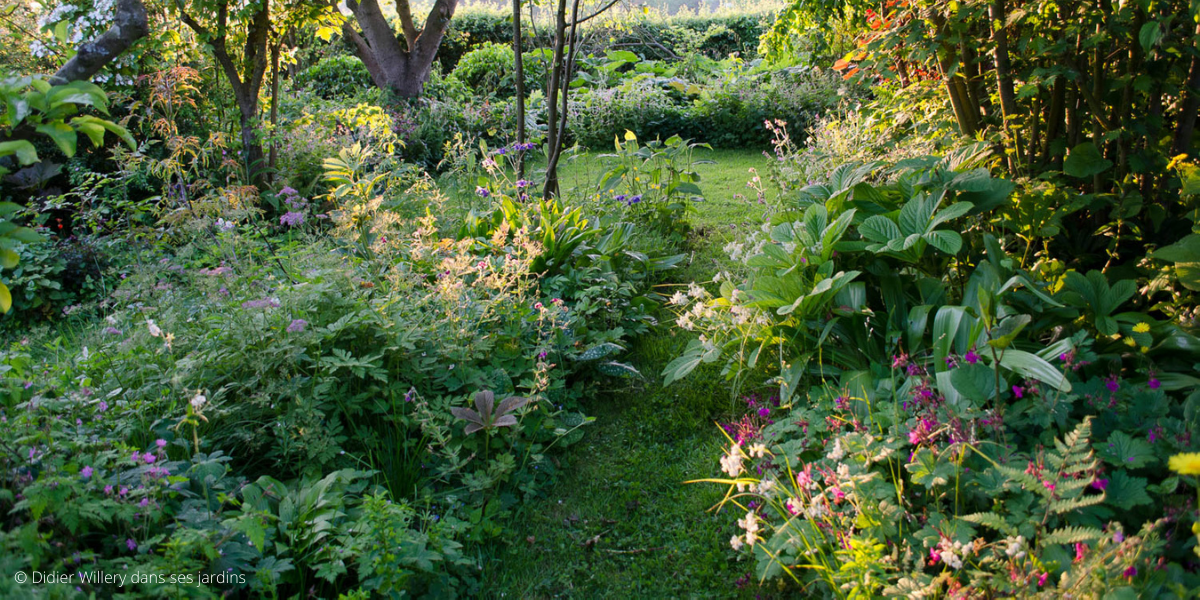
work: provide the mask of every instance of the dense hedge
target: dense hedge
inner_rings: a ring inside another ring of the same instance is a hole
[[[595,48],[581,48],[586,53],[616,47],[633,51],[647,59],[666,58],[694,49],[715,58],[721,58],[735,52],[744,57],[756,56],[759,39],[772,20],[770,15],[744,15],[737,16],[646,19],[619,27],[599,26],[587,28],[583,40]],[[511,19],[498,14],[469,12],[455,16],[439,49],[438,59],[446,73],[450,72],[467,52],[489,43],[510,44],[512,39]],[[551,47],[549,28],[538,28],[536,37],[526,28],[526,48]]]

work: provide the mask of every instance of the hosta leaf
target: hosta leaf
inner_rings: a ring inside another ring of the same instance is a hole
[[[1052,386],[1061,391],[1067,392],[1071,391],[1071,384],[1058,369],[1043,359],[1033,354],[1021,350],[1007,349],[1001,357],[1000,361],[1001,365],[1027,378],[1035,379]]]
[[[1107,441],[1094,444],[1097,453],[1104,461],[1115,466],[1131,469],[1137,469],[1157,461],[1153,448],[1148,442],[1139,437],[1134,437],[1122,431],[1115,431]]]

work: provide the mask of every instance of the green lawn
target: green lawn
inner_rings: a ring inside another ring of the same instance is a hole
[[[514,521],[515,534],[507,543],[494,548],[484,580],[489,597],[549,598],[562,597],[596,598],[738,597],[751,589],[740,590],[734,583],[753,568],[749,563],[736,561],[727,541],[733,533],[732,518],[708,511],[722,498],[725,489],[715,484],[683,484],[685,480],[714,476],[725,439],[713,421],[728,419],[733,405],[729,386],[714,369],[698,371],[685,380],[663,389],[659,374],[666,363],[679,354],[691,335],[665,326],[640,340],[629,358],[647,378],[631,387],[602,394],[585,409],[597,418],[582,442],[560,456],[560,479],[538,501],[522,505]],[[766,206],[758,204],[755,191],[746,187],[751,168],[765,165],[761,152],[716,150],[699,152],[697,157],[717,162],[697,166],[706,198],[692,217],[694,232],[688,264],[673,278],[680,282],[708,280],[724,262],[724,243],[759,225]],[[585,155],[567,164],[562,175],[565,188],[593,183],[604,170],[598,158]]]

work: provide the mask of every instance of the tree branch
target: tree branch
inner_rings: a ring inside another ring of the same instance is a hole
[[[575,26],[586,22],[596,17],[605,12],[621,1],[619,0],[610,0],[610,2],[589,15],[585,17],[574,20],[568,25]]]
[[[63,84],[79,80],[89,80],[105,66],[115,59],[148,33],[148,22],[146,10],[142,0],[118,0],[113,25],[96,40],[82,43],[76,48],[76,54],[52,76],[51,83]]]
[[[396,0],[396,8],[401,24],[402,31],[407,43],[407,49],[411,52],[420,33],[415,28],[410,7],[409,0]]]

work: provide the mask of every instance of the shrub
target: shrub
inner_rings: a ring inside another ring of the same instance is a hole
[[[358,57],[344,54],[325,58],[296,75],[293,84],[293,88],[306,88],[311,90],[318,96],[325,99],[331,99],[349,97],[370,89],[375,85],[366,67]]]

